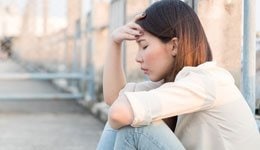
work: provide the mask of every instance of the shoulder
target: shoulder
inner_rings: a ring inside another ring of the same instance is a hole
[[[159,88],[176,88],[185,90],[187,92],[199,94],[203,94],[210,95],[210,96],[213,101],[216,97],[216,94],[218,89],[222,89],[224,87],[228,87],[232,89],[232,90],[236,88],[235,87],[234,80],[231,74],[226,70],[216,65],[216,63],[212,62],[207,62],[205,63],[200,65],[196,67],[185,67],[178,73],[174,82],[170,82],[166,83],[162,86]]]
[[[232,75],[225,69],[221,67],[220,67],[214,62],[207,62],[195,67],[185,67],[177,74],[175,82],[182,79],[189,78],[192,80],[194,79],[192,78],[199,79],[200,79],[204,81],[208,81],[217,82],[223,84],[234,84],[234,79]]]
[[[143,81],[145,82],[140,82],[136,83],[132,82],[127,83],[124,88],[120,91],[120,93],[129,92],[147,91],[154,89],[155,89],[161,86],[163,82],[161,81],[157,82],[147,81]]]
[[[135,91],[147,91],[158,88],[159,87],[163,84],[163,81],[156,82],[148,81],[143,81],[145,82],[136,83],[136,86]]]

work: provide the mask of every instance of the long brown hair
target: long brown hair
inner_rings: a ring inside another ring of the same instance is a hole
[[[166,78],[165,77],[165,82],[173,82],[176,76],[181,69],[186,66],[197,66],[207,61],[212,61],[212,56],[211,49],[206,36],[204,30],[198,17],[192,8],[191,8],[185,3],[179,0],[163,0],[154,3],[149,7],[145,11],[146,17],[136,21],[140,26],[148,32],[157,37],[163,42],[165,43],[169,42],[172,38],[176,37],[178,40],[178,47],[177,54],[174,58],[174,63]],[[174,132],[177,120],[177,116],[165,119],[164,120],[171,129]]]
[[[159,38],[162,42],[166,43],[170,41],[172,38],[177,37],[178,41],[178,51],[176,56],[174,59],[174,64],[167,77],[165,82],[170,82],[174,81],[176,76],[181,69],[186,66],[197,66],[207,61],[212,61],[212,56],[211,49],[209,45],[208,41],[203,28],[198,17],[192,8],[185,3],[179,0],[164,0],[153,3],[149,8],[145,9],[146,17],[137,21],[138,24],[144,29],[153,35]]]

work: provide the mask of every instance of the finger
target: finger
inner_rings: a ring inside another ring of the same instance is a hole
[[[125,40],[135,40],[140,37],[138,35],[134,35],[125,33],[124,35],[123,35]]]
[[[128,34],[141,36],[143,33],[142,31],[135,29],[130,28],[126,28],[124,32],[128,33]]]
[[[145,17],[146,15],[146,13],[144,12],[139,14],[138,14],[134,17],[134,21],[136,21]]]
[[[130,22],[128,25],[130,28],[139,30],[140,31],[144,31],[142,27],[138,24],[134,22]]]

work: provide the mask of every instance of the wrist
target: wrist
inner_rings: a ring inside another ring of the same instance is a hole
[[[110,37],[112,43],[117,45],[121,45],[121,44],[123,40],[119,38],[116,31],[113,31]]]
[[[118,41],[113,39],[112,37],[110,41],[111,42],[109,42],[112,49],[121,49],[122,41]]]
[[[111,40],[111,42],[112,44],[117,46],[121,46],[122,42],[123,41]]]

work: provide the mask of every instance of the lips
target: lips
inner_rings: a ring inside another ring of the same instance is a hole
[[[143,74],[148,74],[148,69],[142,68],[140,69],[145,73]]]

